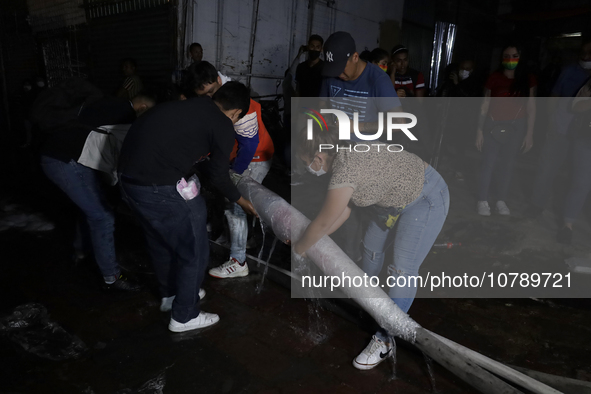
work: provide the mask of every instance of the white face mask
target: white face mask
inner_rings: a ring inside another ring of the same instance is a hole
[[[311,166],[313,162],[308,166],[307,165],[307,169],[310,173],[314,175],[319,176],[326,174],[326,171],[324,170],[322,164],[320,170],[317,171],[312,168]]]
[[[467,70],[460,70],[459,73],[459,78],[462,80],[466,79],[470,76],[471,72]]]
[[[587,70],[591,69],[591,61],[588,61],[580,60],[579,63],[582,68],[586,70]]]

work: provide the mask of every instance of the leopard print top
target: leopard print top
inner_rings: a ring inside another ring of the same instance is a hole
[[[377,150],[373,149],[368,152],[350,152],[342,150],[337,153],[333,162],[333,171],[328,190],[351,186],[354,190],[351,201],[355,206],[364,207],[376,204],[383,207],[392,207],[401,208],[418,198],[423,188],[425,166],[423,161],[417,156],[406,151],[398,152],[389,152],[384,149]]]

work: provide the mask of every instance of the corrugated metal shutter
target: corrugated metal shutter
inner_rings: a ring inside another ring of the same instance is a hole
[[[133,58],[137,63],[137,73],[141,78],[145,88],[170,82],[173,68],[174,56],[174,29],[170,5],[166,4],[151,8],[90,19],[89,23],[91,52],[92,56],[92,72],[90,78],[95,84],[108,93],[113,93],[121,85],[123,78],[120,68],[120,61],[124,58]]]
[[[29,12],[29,22],[34,32],[44,31],[57,29],[69,26],[79,25],[86,22],[85,13],[83,7],[83,0],[71,0],[67,1],[57,0],[27,0]]]

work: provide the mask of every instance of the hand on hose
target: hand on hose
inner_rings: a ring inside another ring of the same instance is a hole
[[[240,198],[236,203],[243,209],[246,214],[255,215],[253,216],[258,217],[258,215],[254,207],[250,201],[245,199],[241,196]]]
[[[295,262],[303,262],[306,258],[307,260],[307,256],[305,252],[305,251],[300,253],[299,250],[301,248],[298,248],[298,243],[294,244],[296,245],[292,245],[292,249],[291,253],[292,255],[292,260]]]
[[[237,185],[241,179],[242,179],[243,175],[239,174],[233,170],[231,168],[229,172],[230,178],[231,180],[234,185]]]
[[[301,245],[299,242],[293,245],[292,246],[292,255],[300,256],[303,258],[307,258],[306,251],[301,249]],[[291,245],[291,241],[289,241],[290,243]]]

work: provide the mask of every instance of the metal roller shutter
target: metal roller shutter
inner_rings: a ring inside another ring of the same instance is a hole
[[[90,49],[92,56],[91,74],[90,79],[107,93],[113,93],[121,85],[123,78],[120,68],[120,61],[124,58],[133,58],[137,63],[137,73],[142,79],[145,88],[155,87],[170,82],[174,61],[174,21],[169,3],[151,8],[92,18],[89,23]]]

